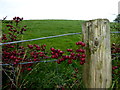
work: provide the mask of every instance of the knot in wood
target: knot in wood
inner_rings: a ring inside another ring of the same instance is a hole
[[[97,40],[94,42],[95,46],[98,46],[99,42]]]
[[[106,22],[108,21],[104,21],[104,24],[108,23]]]

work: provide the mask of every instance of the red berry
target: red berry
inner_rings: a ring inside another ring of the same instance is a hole
[[[18,63],[14,62],[13,64],[16,65]]]
[[[75,54],[76,53],[71,53],[71,56],[74,56]]]
[[[85,50],[82,50],[82,53],[85,53]]]
[[[34,45],[36,48],[39,47],[37,44],[34,44]]]
[[[56,52],[52,52],[50,53],[54,55],[55,53]]]
[[[73,60],[77,60],[76,59],[75,55],[74,57],[72,57]]]
[[[33,58],[37,58],[36,54],[35,56],[34,54]]]
[[[79,45],[78,41],[77,43],[76,41],[76,45]]]
[[[43,54],[38,55],[41,57],[42,57],[45,55]]]
[[[22,58],[18,58],[16,59],[23,60],[23,58]]]
[[[85,58],[80,58],[81,61],[85,61]]]
[[[14,21],[18,23],[19,21],[20,20],[16,20]]]
[[[76,52],[83,52],[83,49],[77,49]]]
[[[51,58],[56,58],[56,56],[54,55],[52,55]]]
[[[113,66],[112,68],[113,70],[119,68],[117,66]]]
[[[17,60],[16,58],[15,62],[19,62],[18,58]]]
[[[81,46],[85,46],[85,43],[82,43]]]
[[[66,59],[70,59],[70,56],[65,56]]]
[[[15,32],[17,32],[17,30],[12,30]]]
[[[75,45],[81,45],[83,43],[80,41],[75,43],[77,44]]]
[[[53,51],[56,49],[52,48],[49,50]]]
[[[11,31],[10,33],[9,31],[8,34],[12,35]]]
[[[80,46],[83,42],[79,41],[80,42],[78,42]]]
[[[39,54],[45,54],[43,52],[39,52]]]
[[[114,50],[112,51],[110,52],[112,53],[116,53],[116,51]]]
[[[46,47],[45,43],[43,46],[44,47]]]
[[[64,61],[66,59],[62,58],[61,57],[61,61]]]
[[[58,57],[58,53],[54,53],[56,54],[54,55]]]
[[[80,62],[81,65],[85,64],[83,63],[85,62]]]
[[[78,54],[75,55],[79,57],[81,56],[78,52]]]
[[[40,50],[40,48],[36,48],[36,50]]]
[[[29,45],[27,46],[31,49],[33,49],[33,45]]]
[[[17,20],[21,18],[17,17],[16,16]]]
[[[32,60],[37,61],[37,59],[35,58]]]
[[[5,25],[8,27],[10,27],[10,25]]]
[[[29,71],[33,70],[31,68],[27,68],[28,72]]]
[[[40,52],[36,52],[37,56],[39,53]]]
[[[55,51],[59,53],[60,51],[60,50],[59,48],[58,50]]]
[[[72,64],[72,60],[68,60],[68,64]]]
[[[14,58],[13,54],[11,57],[10,55],[10,59],[13,59]]]
[[[26,29],[23,30],[26,31]]]
[[[57,63],[60,64],[60,62],[61,61],[57,60]]]
[[[61,54],[65,53],[63,51],[59,51],[60,55]]]
[[[87,56],[84,54],[81,55],[83,59],[84,58]]]
[[[67,49],[68,52],[72,52],[74,50],[70,49]]]

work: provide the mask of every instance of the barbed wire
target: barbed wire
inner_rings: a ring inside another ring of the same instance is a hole
[[[47,61],[37,61],[29,62],[19,63],[17,63],[21,65],[25,64],[29,64],[42,62],[54,62],[58,60],[49,60]],[[5,66],[12,65],[16,65],[14,64],[0,64],[0,65]]]
[[[72,35],[77,34],[81,34],[81,32],[79,33],[72,33],[59,35],[52,36],[39,38],[34,39],[26,40],[17,41],[4,43],[0,43],[0,45],[10,44],[17,43],[30,41],[39,40],[51,38],[63,36]]]
[[[17,63],[21,65],[24,64],[29,64],[42,62],[54,62],[58,60],[57,58],[57,60],[53,60],[41,61],[37,61],[29,62],[19,63]],[[13,65],[15,64],[0,64],[0,65],[4,66]],[[116,57],[120,57],[120,54],[110,54],[113,55],[119,55]]]
[[[110,33],[120,33],[120,31],[113,31]]]
[[[81,32],[78,33],[72,33],[59,35],[46,37],[39,38],[27,40],[16,41],[14,42],[0,43],[0,45],[10,44],[24,42],[31,41],[45,39],[57,37],[70,35],[81,34]],[[38,61],[30,62],[18,63],[19,64],[27,64],[32,63],[45,62],[53,62],[58,60],[50,60],[48,61]],[[0,64],[0,65],[4,66],[9,65],[15,65],[13,64]],[[110,32],[113,33],[120,33],[119,31],[113,31],[115,32]],[[113,55],[117,55],[118,54],[111,54]],[[118,56],[119,55],[120,55],[119,53]]]
[[[77,34],[81,34],[81,32],[77,33],[72,33],[59,35],[46,37],[39,38],[26,40],[17,41],[4,43],[0,43],[0,45],[12,44],[17,43],[30,41],[39,40],[51,38],[64,36],[73,35]],[[110,32],[113,33],[120,33],[119,31],[113,31],[115,32]]]

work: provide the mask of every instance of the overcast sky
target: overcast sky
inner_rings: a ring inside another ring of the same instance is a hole
[[[114,20],[116,16],[118,13],[118,3],[120,0],[0,0],[0,19],[3,19],[3,17],[7,16],[7,19],[11,19],[15,16],[23,17],[25,19],[64,19],[81,20],[87,20],[99,18],[106,18],[110,20],[110,21]],[[116,15],[113,15],[114,14]]]

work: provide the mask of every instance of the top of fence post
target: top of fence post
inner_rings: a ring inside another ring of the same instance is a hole
[[[96,19],[94,20],[85,21],[87,22],[83,23],[82,28],[83,40],[86,44],[86,52],[87,56],[86,59],[86,63],[84,65],[83,79],[84,81],[85,87],[90,88],[109,88],[111,84],[112,80],[112,72],[111,55],[110,38],[110,28],[109,21],[106,19]]]

